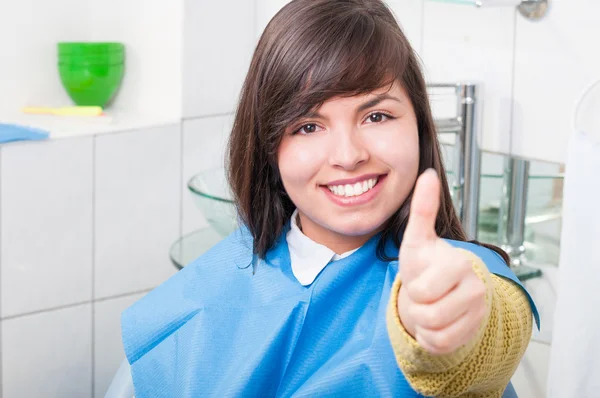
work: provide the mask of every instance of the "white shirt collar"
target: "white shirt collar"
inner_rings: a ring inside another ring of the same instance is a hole
[[[307,286],[313,283],[322,270],[332,261],[336,261],[352,254],[359,249],[355,249],[339,255],[332,250],[323,245],[317,243],[302,233],[297,223],[298,210],[296,209],[291,218],[291,227],[286,236],[287,243],[289,248],[292,272],[296,278],[303,286]]]

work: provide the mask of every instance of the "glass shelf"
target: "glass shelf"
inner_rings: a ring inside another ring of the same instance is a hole
[[[181,269],[198,258],[224,238],[212,227],[207,227],[183,236],[174,243],[171,247],[169,254],[172,262],[176,268]]]
[[[525,235],[525,263],[558,264],[562,207],[562,183],[564,178],[559,165],[536,164],[532,162],[531,173],[529,180]],[[195,203],[207,219],[210,226],[180,238],[173,246],[170,252],[171,260],[176,267],[181,268],[198,257],[224,237],[234,231],[238,226],[234,204],[226,182],[224,169],[214,169],[195,175],[188,183],[188,187],[194,198]],[[503,232],[506,227],[505,212],[506,195],[504,191],[505,174],[503,166],[506,156],[483,152],[482,157],[482,170],[480,190],[480,199],[477,240],[502,247]],[[513,269],[523,281],[540,275],[540,271],[524,265]],[[451,170],[447,174],[453,197],[456,190],[453,174]],[[450,165],[453,159],[444,157]],[[444,155],[452,154],[451,150]]]
[[[213,169],[198,174],[191,178],[188,183],[188,188],[192,194],[196,205],[212,227],[217,232],[223,236],[227,236],[237,228],[237,222],[236,211],[232,196],[227,184],[225,170],[223,169]]]

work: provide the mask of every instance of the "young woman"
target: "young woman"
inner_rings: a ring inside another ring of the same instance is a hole
[[[123,339],[138,397],[245,396],[390,396],[501,397],[527,346],[531,333],[533,304],[507,265],[505,255],[499,249],[468,243],[452,205],[423,77],[414,53],[390,11],[381,0],[293,0],[274,17],[260,39],[243,88],[230,141],[228,157],[229,178],[242,224],[240,229],[126,311],[122,317]]]

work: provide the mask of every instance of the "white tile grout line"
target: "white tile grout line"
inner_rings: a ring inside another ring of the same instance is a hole
[[[0,398],[2,398],[3,394],[3,376],[2,343],[2,328],[1,313],[2,309],[1,293],[0,295]],[[0,145],[0,218],[2,213],[2,203],[1,199],[2,189],[2,177],[1,179],[2,172],[2,148]],[[2,250],[1,246],[2,242],[2,224],[0,219],[0,290],[1,292],[2,274],[2,269],[1,256]]]
[[[97,303],[99,303],[116,299],[129,297],[131,296],[143,294],[147,293],[153,290],[154,288],[153,286],[152,288],[144,289],[137,291],[129,292],[116,295],[99,298],[94,300]]]
[[[184,202],[183,198],[184,194],[183,193],[185,189],[184,170],[184,123],[182,122],[179,127],[180,137],[180,175],[179,198],[179,236],[181,237],[183,234],[183,217],[184,213],[183,208]]]
[[[518,10],[515,8],[514,12],[513,21],[513,47],[512,51],[511,90],[510,99],[511,97],[511,104],[509,120],[510,120],[509,131],[509,153],[511,156],[514,152],[513,144],[514,126],[515,104],[515,93],[516,71],[517,53],[516,49],[517,45],[517,30],[518,18],[517,14]]]
[[[7,316],[0,319],[2,321],[6,321],[20,318],[28,316],[36,315],[55,311],[67,309],[88,304],[95,304],[103,302],[121,298],[125,298],[133,296],[147,293],[153,290],[155,288],[150,288],[143,290],[125,293],[117,295],[105,297],[94,300],[88,300],[82,301],[60,306],[53,307],[45,309],[33,311],[28,312],[14,315]]]
[[[95,270],[96,266],[95,261],[95,253],[96,245],[95,247],[96,227],[96,150],[97,138],[94,136],[92,143],[92,215],[91,222],[92,226],[91,237],[92,240],[91,245],[91,267],[92,265],[91,273],[91,297],[92,301],[91,306],[91,397],[95,398],[95,314]]]
[[[425,36],[424,38],[425,30],[425,4],[422,0],[421,5],[421,13],[420,18],[421,20],[420,33],[419,54],[423,55],[424,47],[424,42]]]
[[[232,111],[205,115],[200,116],[196,116],[182,117],[181,121],[183,122],[190,121],[200,120],[205,119],[221,117],[227,117],[233,115],[231,114],[235,114],[235,110]]]

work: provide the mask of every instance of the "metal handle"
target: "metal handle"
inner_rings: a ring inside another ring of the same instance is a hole
[[[480,86],[476,84],[467,83],[463,84],[429,84],[428,88],[454,88],[457,96],[457,108],[458,116],[454,119],[435,119],[436,128],[438,133],[453,133],[458,135],[455,146],[455,160],[456,180],[454,188],[456,193],[455,200],[456,209],[468,239],[476,239],[477,235],[478,221],[479,194],[481,162],[481,155],[478,143],[478,134],[480,126],[479,107],[477,96]]]
[[[531,20],[539,20],[546,16],[549,10],[549,0],[523,0],[517,8],[521,15]]]
[[[475,6],[479,8],[484,7],[516,7],[523,17],[536,21],[545,17],[549,10],[549,0],[429,0],[439,2]]]
[[[513,267],[521,265],[525,251],[525,221],[527,206],[527,200],[530,162],[526,160],[512,157],[507,160],[507,169],[505,173],[504,191],[506,192],[505,199],[509,202],[505,205],[507,212],[507,227],[503,241],[502,248],[508,253],[511,258],[511,264]]]

